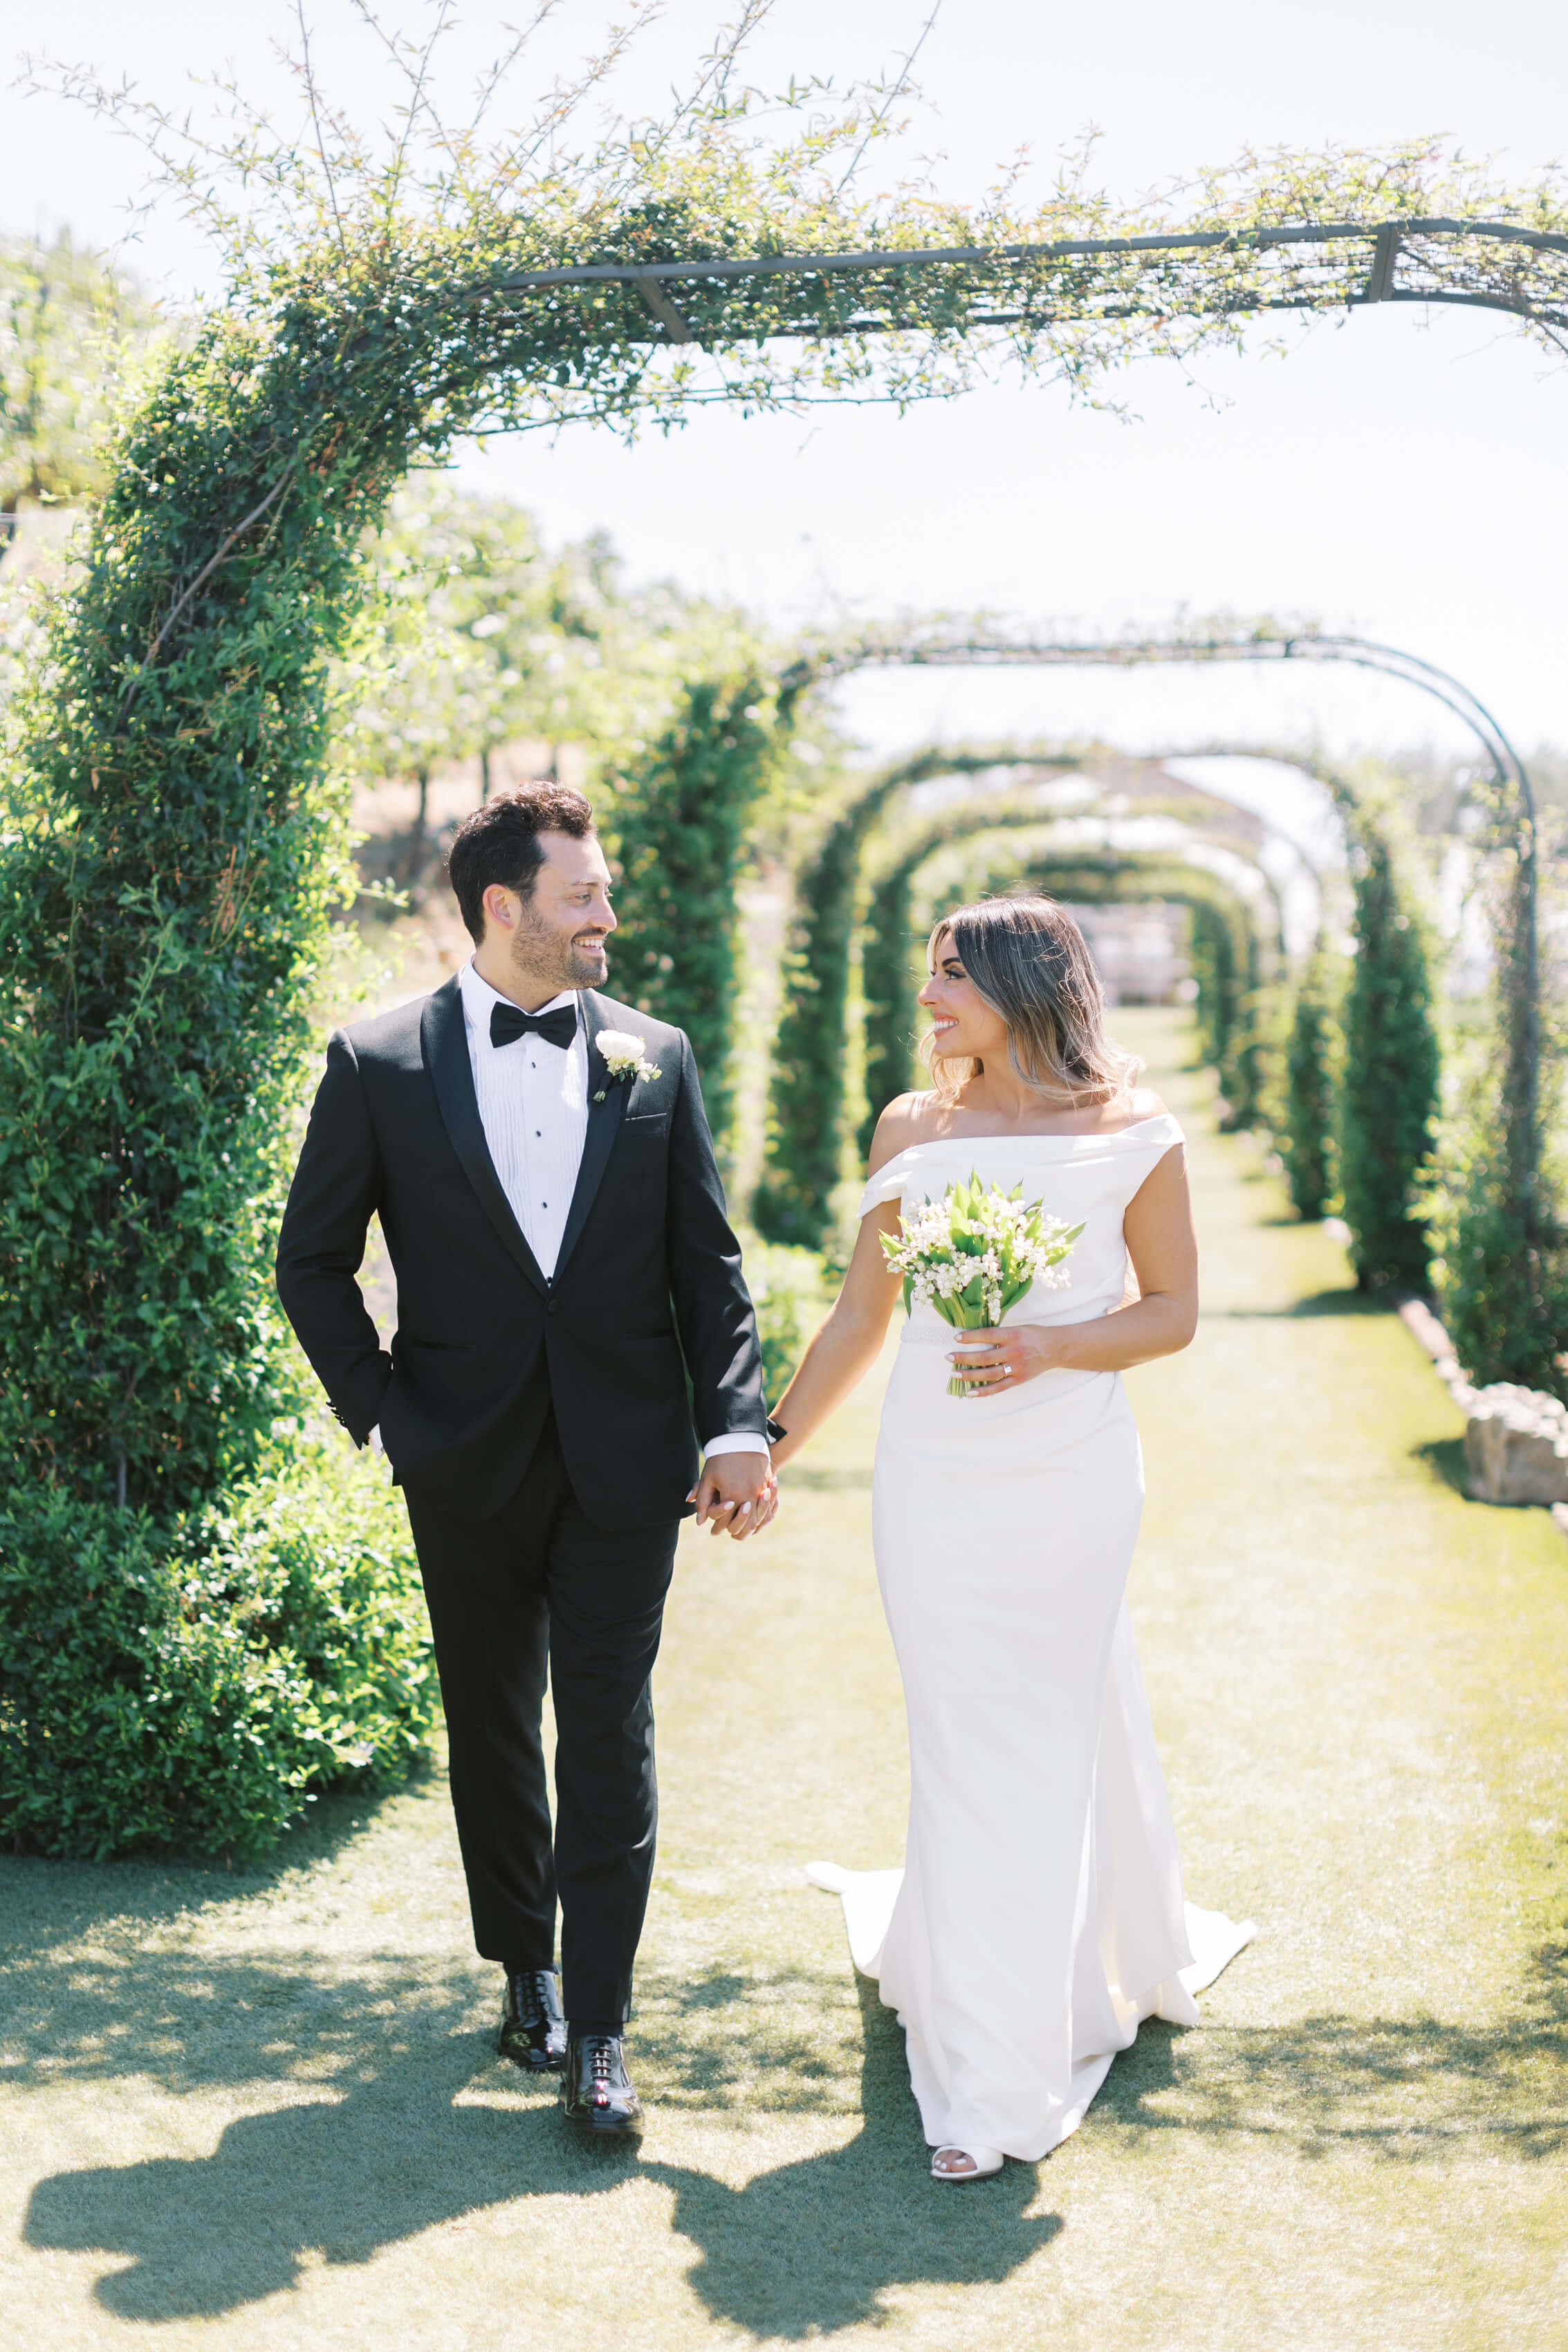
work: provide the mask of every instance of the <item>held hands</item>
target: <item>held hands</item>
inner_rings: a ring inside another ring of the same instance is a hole
[[[1043,1326],[1016,1326],[962,1333],[963,1348],[949,1358],[955,1375],[965,1381],[972,1397],[992,1395],[1018,1386],[1061,1364],[1061,1330],[1058,1328]]]
[[[713,1537],[727,1532],[737,1542],[768,1524],[778,1510],[778,1484],[769,1457],[761,1451],[724,1453],[706,1462],[697,1484],[687,1499],[696,1506],[696,1526],[708,1526]]]

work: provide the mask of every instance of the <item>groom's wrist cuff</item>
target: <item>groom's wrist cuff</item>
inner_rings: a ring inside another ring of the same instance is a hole
[[[717,1436],[707,1442],[703,1448],[705,1460],[727,1453],[752,1453],[767,1455],[769,1450],[767,1436],[759,1433],[737,1433]]]

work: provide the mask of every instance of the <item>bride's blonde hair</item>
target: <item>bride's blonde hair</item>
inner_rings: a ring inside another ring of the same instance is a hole
[[[1144,1064],[1114,1045],[1105,1034],[1103,988],[1083,933],[1065,908],[1041,893],[984,899],[960,908],[938,921],[928,942],[927,963],[935,971],[938,941],[946,937],[977,992],[1006,1023],[1011,1066],[1024,1084],[1050,1097],[1071,1100],[1087,1094],[1104,1100],[1132,1092]],[[939,1099],[950,1102],[983,1066],[972,1057],[938,1057],[934,1051],[934,1033],[926,1033],[918,1048]]]

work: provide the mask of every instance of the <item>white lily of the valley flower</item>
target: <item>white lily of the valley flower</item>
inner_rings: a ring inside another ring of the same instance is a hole
[[[661,1069],[645,1059],[645,1039],[636,1034],[608,1028],[601,1030],[596,1040],[597,1048],[612,1078],[650,1081],[660,1077]],[[601,1089],[593,1097],[597,1102],[605,1098],[604,1090]]]

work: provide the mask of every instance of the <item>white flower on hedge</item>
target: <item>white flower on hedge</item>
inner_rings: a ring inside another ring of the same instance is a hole
[[[635,1078],[645,1081],[656,1079],[662,1075],[659,1067],[649,1063],[645,1057],[645,1039],[635,1034],[607,1028],[600,1032],[596,1040],[597,1048],[612,1078],[616,1080]],[[593,1097],[597,1102],[605,1099],[605,1090],[600,1089]]]

